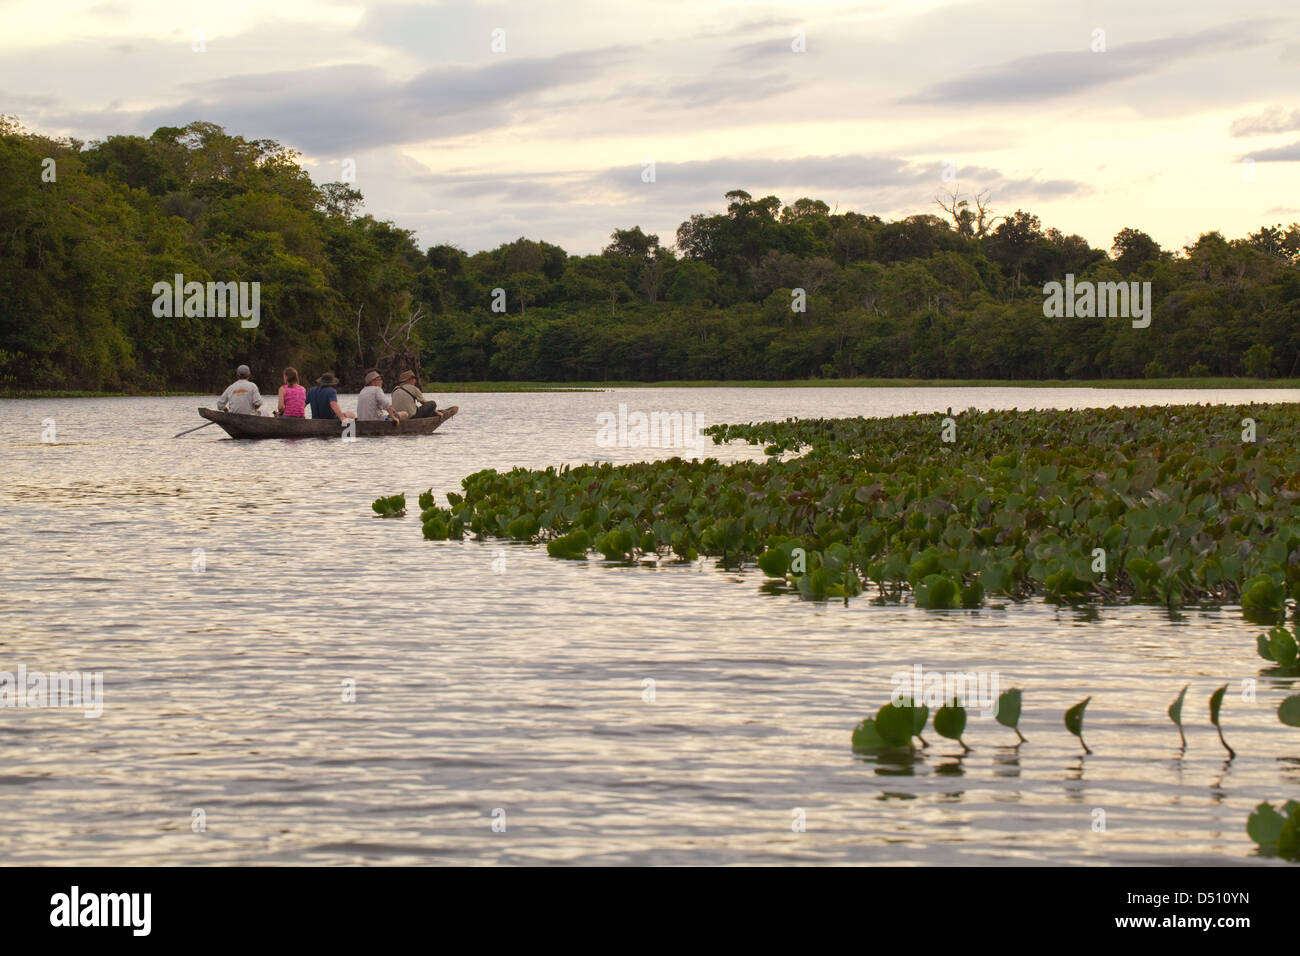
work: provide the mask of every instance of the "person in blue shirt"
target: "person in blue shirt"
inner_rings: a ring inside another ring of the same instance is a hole
[[[306,401],[311,410],[311,418],[316,419],[327,419],[342,420],[356,417],[354,413],[343,411],[339,405],[337,393],[334,387],[340,383],[331,372],[327,372],[317,379],[315,386],[307,392]]]

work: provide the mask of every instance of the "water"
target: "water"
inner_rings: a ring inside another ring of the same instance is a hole
[[[104,714],[93,720],[72,709],[0,708],[0,861],[13,864],[840,863],[1262,863],[1243,827],[1255,804],[1297,796],[1300,737],[1275,719],[1276,703],[1295,688],[1261,674],[1252,627],[1235,610],[1059,609],[1041,602],[938,614],[859,601],[818,605],[760,591],[761,575],[681,564],[626,568],[550,559],[539,546],[422,540],[417,518],[378,520],[368,506],[380,494],[458,491],[460,478],[480,468],[639,459],[674,451],[598,447],[598,412],[696,411],[709,423],[953,409],[1294,400],[1294,392],[965,389],[723,389],[437,396],[463,411],[436,435],[396,440],[231,442],[214,426],[173,441],[171,434],[197,423],[198,398],[0,401],[0,669],[104,671]],[[920,663],[927,670],[996,670],[1002,688],[1023,686],[1026,745],[1015,752],[1013,731],[973,715],[966,736],[974,752],[927,733],[931,746],[911,764],[854,755],[850,729],[890,697],[892,675]],[[1207,720],[1207,696],[1227,681],[1223,732],[1240,756],[1229,764]],[[1086,758],[1061,723],[1063,709],[1089,695]],[[1183,758],[1165,709],[1186,682],[1189,749]],[[731,460],[762,454],[738,444],[708,452]],[[57,444],[41,443],[42,420],[54,419]],[[1244,679],[1258,680],[1255,702],[1241,699]]]

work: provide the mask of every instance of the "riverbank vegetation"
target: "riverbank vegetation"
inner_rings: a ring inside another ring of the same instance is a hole
[[[429,393],[494,393],[603,391],[634,388],[871,388],[926,387],[964,388],[979,387],[1033,388],[1180,389],[1300,389],[1300,379],[1217,378],[1204,379],[1173,378],[1128,380],[1056,380],[1038,381],[887,379],[810,379],[771,381],[758,380],[726,381],[721,380],[640,382],[629,381],[557,383],[493,381],[471,382],[425,382],[422,388]],[[87,398],[202,395],[206,393],[191,391],[133,392],[97,392],[62,390],[28,390],[0,388],[0,398]]]
[[[1300,226],[1273,225],[1236,240],[1211,230],[1182,250],[1164,250],[1136,225],[1121,230],[1108,250],[1044,224],[1026,209],[992,210],[981,197],[917,196],[936,211],[891,222],[867,211],[832,211],[823,201],[727,192],[722,210],[695,214],[664,239],[634,225],[615,228],[600,254],[575,255],[541,238],[522,238],[472,255],[456,247],[454,235],[422,249],[411,230],[363,213],[363,195],[349,183],[314,184],[293,151],[272,140],[247,140],[204,121],[88,143],[42,136],[0,117],[0,389],[153,392],[220,389],[243,361],[265,382],[290,363],[310,377],[332,368],[354,389],[363,368],[413,366],[434,382],[763,381],[857,379],[1038,380],[1270,378],[1300,373]],[[1152,283],[1151,326],[1135,329],[1127,318],[1046,318],[1042,286],[1069,274],[1081,281]],[[258,327],[241,329],[239,318],[155,317],[153,286],[179,275],[196,282],[260,282]]]

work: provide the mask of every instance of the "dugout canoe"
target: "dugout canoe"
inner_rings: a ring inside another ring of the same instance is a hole
[[[234,439],[340,438],[344,434],[340,421],[238,414],[200,407],[198,411],[201,417],[217,424]],[[458,405],[440,410],[440,417],[409,419],[399,425],[388,421],[356,421],[355,436],[360,437],[385,437],[401,435],[427,435],[435,431],[458,412]]]

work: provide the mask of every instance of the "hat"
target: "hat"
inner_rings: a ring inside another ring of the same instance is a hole
[[[331,386],[339,384],[339,380],[334,376],[332,372],[326,372],[316,380],[316,384],[322,386]]]
[[[250,376],[251,372],[250,368],[246,365],[241,364],[237,369],[237,377],[242,378],[246,378]]]
[[[375,381],[382,378],[381,374],[377,371],[370,371],[365,377],[364,384],[368,386]]]
[[[403,370],[398,377],[399,384],[405,382],[408,380],[413,380],[416,378],[415,373],[409,370]]]

